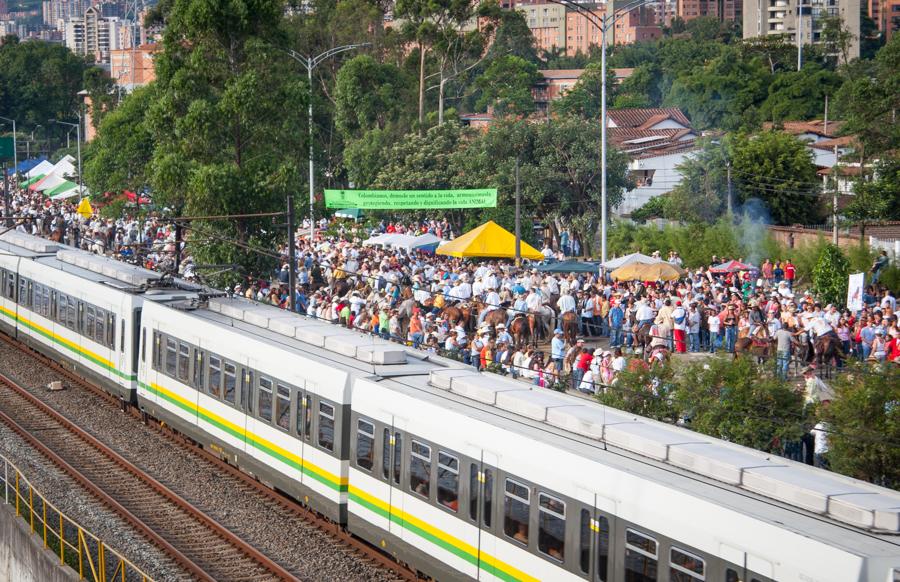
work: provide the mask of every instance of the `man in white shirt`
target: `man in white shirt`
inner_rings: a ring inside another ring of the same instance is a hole
[[[560,316],[566,313],[576,311],[576,302],[574,298],[569,293],[564,293],[558,298],[557,304],[559,311]]]

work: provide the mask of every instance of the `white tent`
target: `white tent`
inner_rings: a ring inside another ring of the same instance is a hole
[[[51,162],[44,160],[37,165],[26,173],[27,178],[33,178],[43,174],[45,175],[51,172],[54,166]]]
[[[637,263],[648,264],[654,264],[662,262],[660,259],[648,256],[641,253],[632,253],[627,255],[609,260],[606,262],[601,264],[602,267],[608,270],[614,270],[626,265]]]
[[[34,188],[35,191],[42,192],[54,189],[67,181],[62,175],[51,173],[38,183]]]
[[[77,175],[76,166],[72,163],[71,156],[66,156],[57,162],[49,173],[50,174],[59,176],[65,178],[71,177]]]
[[[372,237],[366,240],[361,243],[365,246],[381,245],[385,245],[392,235],[387,233],[383,233]]]
[[[413,242],[415,241],[416,237],[409,235],[396,233],[394,234],[388,235],[388,239],[383,244],[390,247],[408,249],[412,248]]]
[[[79,195],[79,189],[76,183],[73,188],[69,188],[52,196],[51,195],[51,200],[61,200],[71,198]],[[83,196],[90,196],[90,193],[87,188],[84,188],[83,191],[84,192]]]
[[[418,248],[437,245],[445,241],[433,234],[429,233],[426,233],[419,236],[415,237],[410,248]]]

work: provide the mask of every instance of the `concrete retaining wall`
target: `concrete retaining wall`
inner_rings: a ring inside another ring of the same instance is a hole
[[[60,564],[58,556],[43,548],[42,539],[32,534],[27,524],[22,520],[15,517],[14,509],[8,505],[0,505],[0,581],[33,582],[73,582],[78,580],[78,576],[70,569]]]

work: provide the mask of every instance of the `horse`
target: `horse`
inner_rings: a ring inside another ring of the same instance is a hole
[[[756,338],[742,337],[735,340],[734,358],[736,359],[739,354],[748,353],[757,357],[757,362],[759,363],[769,358],[775,354],[775,339],[770,339],[760,340]]]
[[[833,335],[826,335],[817,337],[813,344],[814,357],[820,370],[825,363],[840,366],[846,357],[841,340],[837,337]]]
[[[344,297],[352,290],[352,286],[350,282],[346,279],[339,279],[333,281],[330,288],[332,296],[339,297]]]
[[[578,316],[573,312],[569,311],[562,315],[561,323],[564,337],[569,345],[575,345],[577,339],[578,323]]]
[[[509,332],[513,338],[516,349],[523,346],[528,342],[530,335],[530,327],[528,318],[523,314],[517,314],[509,324]]]
[[[490,310],[485,316],[482,323],[486,325],[490,325],[491,327],[495,327],[500,324],[505,324],[507,320],[507,313],[505,309],[501,308]]]
[[[636,324],[633,328],[633,348],[636,349],[640,347],[642,354],[646,353],[652,339],[651,331],[652,325],[649,323],[645,323],[639,327]]]
[[[448,322],[451,327],[458,325],[463,319],[463,315],[459,307],[452,305],[443,307],[441,314],[441,318]]]

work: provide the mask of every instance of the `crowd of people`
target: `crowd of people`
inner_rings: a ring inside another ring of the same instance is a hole
[[[375,334],[544,386],[568,386],[590,393],[607,388],[638,354],[645,360],[664,359],[671,353],[730,352],[760,347],[760,353],[772,359],[779,374],[787,377],[792,362],[803,365],[814,360],[817,342],[834,341],[833,362],[839,366],[846,357],[900,363],[900,332],[893,293],[876,282],[887,256],[878,258],[863,297],[863,308],[857,312],[819,303],[813,295],[795,288],[798,275],[790,258],[767,260],[752,270],[716,273],[710,267],[725,262],[726,257],[710,256],[710,266],[693,269],[676,281],[612,281],[606,273],[552,273],[497,260],[468,261],[444,256],[361,244],[373,231],[351,223],[332,224],[322,219],[314,240],[308,240],[309,223],[297,230],[295,310],[306,315]],[[155,217],[108,219],[78,216],[75,203],[46,201],[40,194],[14,189],[12,204],[19,231],[49,237],[92,252],[111,255],[154,269],[172,272],[190,280],[195,276],[189,241],[177,253],[175,226]],[[228,291],[255,300],[290,309],[291,300],[286,247],[280,249],[281,266],[270,276],[248,277]],[[436,220],[383,222],[374,227],[375,232],[432,234],[445,239],[457,234],[446,220]],[[560,249],[542,248],[549,262],[572,254],[574,239],[562,235]],[[537,337],[522,337],[523,323],[515,320],[531,316],[535,322],[527,329]],[[664,260],[657,251],[653,256],[682,268],[679,254],[671,251]],[[453,317],[451,308],[461,306],[464,317]]]

